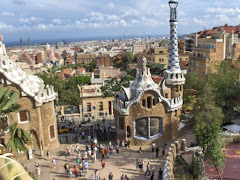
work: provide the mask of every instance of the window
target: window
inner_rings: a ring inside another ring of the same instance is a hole
[[[168,98],[168,93],[165,93],[165,98]]]
[[[91,103],[87,103],[87,112],[91,112]]]
[[[156,98],[154,98],[153,101],[153,106],[154,106],[158,103],[158,99]]]
[[[163,121],[162,117],[143,117],[145,118],[138,119],[134,121],[134,136],[135,138],[144,140],[153,139],[158,137],[162,135],[163,133]]]
[[[196,68],[200,67],[199,66],[198,62],[197,64],[196,62]]]
[[[178,86],[176,86],[176,92],[178,92]]]
[[[204,64],[202,64],[202,68],[205,68],[207,66]]]
[[[29,111],[25,110],[24,111],[20,111],[19,114],[19,123],[26,123],[30,121]]]
[[[55,130],[54,125],[50,125],[52,126],[49,126],[49,131],[50,139],[54,139],[55,137]]]
[[[144,98],[142,101],[142,106],[145,107],[146,107],[146,102]]]
[[[190,64],[192,66],[194,66],[194,62],[191,61]]]
[[[124,130],[124,118],[123,117],[119,117],[119,129]]]
[[[99,102],[99,111],[103,111],[103,102]]]
[[[148,97],[147,100],[147,106],[149,109],[152,108],[152,97]]]

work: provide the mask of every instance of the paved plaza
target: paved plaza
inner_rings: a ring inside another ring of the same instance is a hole
[[[121,149],[119,155],[115,150],[111,156],[108,159],[104,158],[106,165],[102,170],[101,163],[101,154],[98,154],[97,159],[98,160],[93,163],[90,161],[90,167],[88,172],[85,177],[81,177],[75,178],[74,174],[72,175],[72,179],[89,179],[89,175],[94,175],[94,171],[97,170],[99,175],[101,179],[105,178],[107,180],[110,172],[112,172],[114,180],[120,179],[122,174],[126,175],[132,180],[137,180],[146,179],[143,173],[145,172],[147,163],[149,162],[151,166],[155,166],[155,174],[154,179],[157,180],[158,173],[159,167],[163,168],[164,160],[161,158],[155,158],[156,154],[151,152],[150,150],[140,153],[136,150],[130,150],[123,148],[125,149]],[[57,152],[66,151],[67,145],[61,145],[59,149],[54,153],[52,152],[51,159],[40,159],[36,158],[33,160],[26,162],[25,160],[24,164],[30,171],[35,172],[35,162],[39,163],[41,170],[41,174],[39,178],[41,180],[51,180],[53,179],[58,180],[69,179],[68,175],[65,174],[64,165],[67,161],[74,172],[73,166],[76,165],[76,160],[77,154],[74,152],[66,161],[66,156],[64,155],[61,156],[57,155]],[[136,168],[136,159],[144,160],[144,172],[139,172]],[[85,147],[83,144],[78,144],[82,153],[80,154],[84,153]],[[56,158],[56,168],[53,168],[52,162],[52,158]],[[75,143],[72,147],[76,147]]]
[[[225,150],[227,159],[225,164],[225,168],[222,170],[220,172],[224,180],[239,180],[240,178],[240,170],[239,172],[240,166],[240,144],[235,144],[232,143],[228,144]],[[212,178],[218,179],[218,176],[214,166],[211,166],[205,162],[205,167],[207,175]]]

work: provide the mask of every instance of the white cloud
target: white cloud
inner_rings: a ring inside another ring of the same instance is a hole
[[[42,20],[39,18],[37,18],[33,16],[29,18],[21,18],[18,20],[22,23],[30,23]]]
[[[39,30],[48,30],[54,28],[54,25],[52,24],[46,24],[48,25],[44,24],[38,24],[38,25],[33,28],[35,28]]]
[[[9,25],[3,22],[0,22],[0,30],[4,31],[5,30],[10,31],[14,31],[15,29],[16,28],[12,25]]]
[[[88,14],[91,16],[103,16],[103,14],[99,12],[92,11]]]
[[[123,26],[127,26],[129,24],[124,20],[122,19],[118,22]]]
[[[194,18],[193,20],[196,24],[201,25],[205,25],[207,23],[205,21],[197,19],[198,18]]]
[[[102,16],[94,16],[89,18],[91,19],[89,20],[96,21],[103,21],[104,19],[104,17]]]
[[[58,24],[62,24],[62,20],[58,19],[53,19],[52,22]]]
[[[227,15],[223,14],[219,14],[215,16],[217,17],[216,18],[221,22],[219,23],[225,24],[226,23],[230,23],[231,21],[228,17]]]
[[[115,8],[115,4],[112,2],[111,2],[107,4],[106,7],[108,9],[113,10]]]
[[[232,15],[239,14],[240,12],[240,8],[224,8],[218,7],[220,8],[207,8],[206,12],[213,13],[218,13]]]
[[[15,16],[15,14],[11,12],[2,12],[1,15],[6,17],[10,17]]]
[[[120,19],[120,17],[115,15],[111,15],[107,16],[108,21],[109,20],[111,20],[115,21]]]

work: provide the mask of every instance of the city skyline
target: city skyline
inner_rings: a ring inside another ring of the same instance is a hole
[[[55,0],[47,1],[45,0],[36,2],[32,0],[12,0],[2,2],[0,9],[0,33],[2,33],[6,41],[16,41],[20,38],[25,39],[29,38],[32,40],[70,38],[89,38],[103,36],[123,36],[142,35],[144,36],[169,34],[169,8],[166,0],[134,0],[123,2],[119,2],[115,0],[87,1],[82,0],[60,1]],[[179,4],[178,11],[179,26],[178,31],[179,34],[185,34],[199,31],[205,29],[211,29],[212,27],[226,24],[233,25],[239,24],[240,10],[237,6],[240,2],[240,0],[233,2],[229,0],[225,1],[219,1],[213,0],[209,1],[203,0],[198,1],[194,0],[184,0]]]

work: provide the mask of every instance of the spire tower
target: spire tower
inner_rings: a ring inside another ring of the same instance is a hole
[[[170,21],[169,19],[170,25],[170,37],[169,56],[168,66],[167,71],[166,69],[164,73],[164,77],[166,80],[167,84],[172,85],[181,85],[185,83],[185,79],[181,70],[179,63],[178,45],[177,28],[178,21],[177,20],[177,8],[178,4],[177,0],[171,0],[169,1],[170,13]]]

